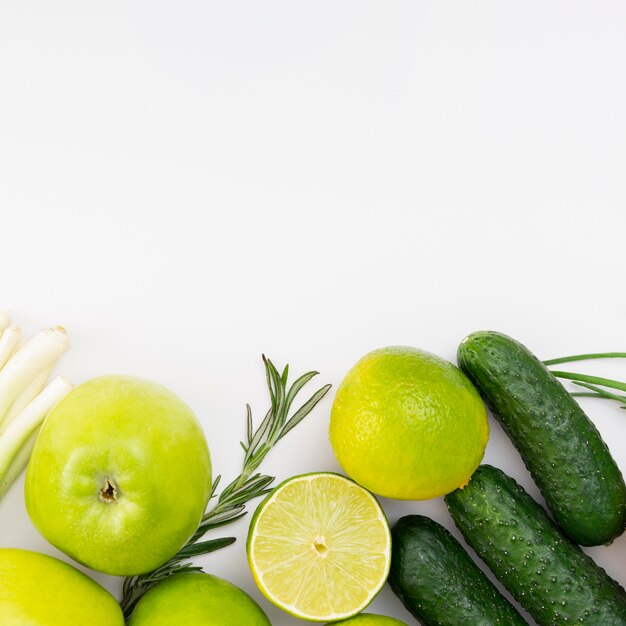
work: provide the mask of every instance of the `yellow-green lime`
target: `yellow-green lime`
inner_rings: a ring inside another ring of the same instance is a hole
[[[128,626],[271,626],[270,621],[255,601],[245,592],[227,581],[214,576],[199,572],[186,572],[172,575],[155,585],[140,599],[131,616]]]
[[[483,457],[489,433],[486,409],[479,395],[465,375],[453,364],[431,353],[410,347],[388,347],[368,353],[349,371],[338,389],[331,412],[330,439],[337,459],[348,475],[372,492],[389,498],[422,500],[442,496],[467,483]]]
[[[247,545],[248,559],[254,577],[262,593],[272,602],[290,614],[303,619],[328,622],[350,617],[360,612],[372,601],[386,581],[390,567],[391,537],[386,517],[374,496],[351,480],[333,473],[314,473],[291,478],[272,491],[257,509],[250,526]]]
[[[372,614],[367,614],[363,613],[354,617],[327,625],[328,626],[408,626],[405,622],[390,617]]]

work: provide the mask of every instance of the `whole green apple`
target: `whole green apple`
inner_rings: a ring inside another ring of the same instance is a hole
[[[123,626],[124,621],[121,609],[113,597],[104,589],[91,579],[73,567],[55,558],[29,551],[16,549],[0,548],[0,624],[6,626]]]
[[[128,576],[147,572],[161,565],[175,554],[196,530],[208,502],[211,484],[210,456],[202,430],[192,411],[175,395],[160,385],[140,379],[121,376],[104,376],[84,383],[68,394],[48,415],[39,435],[28,466],[25,489],[27,510],[34,524],[50,543],[77,561],[93,569],[110,574]]]
[[[270,621],[256,602],[245,592],[228,582],[214,576],[198,572],[174,574],[148,591],[140,600],[130,618],[129,626],[270,626]]]

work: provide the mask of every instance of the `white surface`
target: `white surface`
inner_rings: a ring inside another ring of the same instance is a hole
[[[626,128],[626,4],[617,0],[500,2],[496,1],[201,2],[192,0],[111,2],[6,0],[0,4],[0,226],[1,299],[29,333],[52,322],[65,324],[74,343],[59,369],[76,383],[105,372],[136,374],[162,382],[180,394],[198,413],[206,430],[216,470],[229,479],[240,465],[245,403],[251,402],[258,420],[267,406],[260,353],[300,371],[320,369],[319,381],[337,384],[356,359],[374,347],[410,343],[453,359],[460,338],[478,328],[499,329],[520,338],[544,358],[576,352],[625,348],[626,302],[624,287]],[[269,457],[263,469],[281,479],[305,471],[338,469],[326,437],[331,397]],[[243,587],[262,603],[275,626],[297,623],[260,599],[244,560],[244,521],[228,529],[241,539],[232,547],[202,560],[208,569]],[[56,553],[32,528],[24,510],[21,481],[0,505],[0,543]],[[626,418],[616,406],[592,401],[585,403],[621,465],[626,470]],[[536,493],[517,455],[495,424],[485,459],[506,469]],[[392,521],[409,512],[423,512],[452,527],[442,500],[420,503],[383,502]],[[590,551],[621,583],[626,583],[626,540],[623,536],[613,546]],[[371,609],[414,622],[387,588]],[[625,364],[595,365],[625,380]],[[97,575],[113,592],[120,581]]]

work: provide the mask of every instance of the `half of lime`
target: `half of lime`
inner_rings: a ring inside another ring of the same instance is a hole
[[[259,506],[251,522],[247,545],[248,560],[254,577],[262,593],[277,606],[296,617],[313,621],[334,621],[352,616],[360,612],[373,600],[384,584],[389,573],[391,552],[391,535],[384,512],[372,494],[349,479],[334,473],[315,473],[293,477],[275,488]]]

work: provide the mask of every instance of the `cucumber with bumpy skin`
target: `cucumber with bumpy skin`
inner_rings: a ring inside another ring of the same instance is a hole
[[[541,626],[558,626],[580,624],[591,626],[626,626],[626,591],[575,544],[565,537],[540,505],[514,480],[495,467],[483,464],[473,475],[468,485],[447,495],[445,500],[453,520],[467,541],[509,591]]]
[[[392,530],[393,545],[392,560],[389,582],[393,590],[410,612],[425,626],[457,626],[464,624],[475,626],[528,626],[526,622],[510,603],[503,597],[458,542],[444,527],[427,517],[416,515],[410,515],[400,519]]]
[[[559,525],[570,538],[581,545],[591,546],[609,543],[623,532],[626,525],[626,487],[621,473],[597,430],[578,404],[549,370],[525,346],[505,335],[494,332],[477,332],[464,339],[458,350],[459,366],[474,384],[517,448]]]

